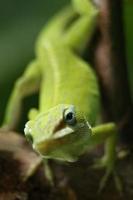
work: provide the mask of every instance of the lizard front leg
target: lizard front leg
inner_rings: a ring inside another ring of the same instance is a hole
[[[104,155],[101,159],[97,160],[95,164],[94,163],[94,168],[100,168],[105,167],[106,169],[105,175],[103,177],[100,183],[99,191],[103,190],[103,189],[105,186],[107,181],[111,174],[113,174],[117,190],[121,193],[122,191],[122,187],[121,182],[119,178],[116,173],[115,169],[116,157],[116,144],[118,135],[118,131],[116,126],[115,123],[108,123],[106,124],[100,125],[92,129],[92,133],[94,134],[94,141],[93,139],[94,144],[98,143],[98,141],[101,142],[105,140],[105,150]]]
[[[2,128],[9,129],[14,129],[18,121],[18,120],[20,113],[21,106],[23,98],[33,93],[38,90],[40,82],[41,76],[40,69],[37,62],[35,61],[34,61],[29,64],[24,73],[16,82],[12,93],[11,95],[7,106],[5,115],[3,123]]]

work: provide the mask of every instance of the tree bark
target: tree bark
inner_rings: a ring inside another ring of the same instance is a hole
[[[107,120],[112,120],[118,123],[121,130],[125,132],[125,127],[128,134],[126,132],[126,137],[131,136],[132,125],[131,120],[132,115],[133,117],[132,110],[132,105],[128,79],[127,69],[125,41],[124,35],[123,20],[123,0],[94,0],[100,10],[98,21],[98,33],[95,38],[97,42],[95,48],[93,52],[94,56],[94,65],[95,65],[101,87],[103,104]]]

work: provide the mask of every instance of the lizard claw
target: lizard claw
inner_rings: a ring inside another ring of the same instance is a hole
[[[123,187],[122,182],[120,178],[117,174],[115,170],[110,171],[110,170],[107,169],[105,173],[100,182],[99,186],[98,193],[101,193],[104,189],[105,188],[107,183],[109,179],[110,177],[111,179],[111,175],[113,177],[116,189],[119,193],[121,195],[122,195]]]
[[[108,162],[108,160],[104,157],[100,159],[97,159],[95,163],[92,167],[95,169],[100,169],[105,168],[106,171],[100,182],[99,186],[98,193],[101,193],[104,189],[105,188],[108,181],[111,177],[112,176],[114,180],[116,188],[120,195],[122,195],[123,188],[121,179],[120,178],[118,174],[117,174],[115,169],[114,168],[114,163],[112,162],[113,163]]]

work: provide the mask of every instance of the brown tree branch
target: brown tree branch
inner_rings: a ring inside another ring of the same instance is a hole
[[[103,102],[104,108],[106,111],[106,118],[109,120],[114,120],[121,124],[123,130],[125,126],[129,128],[129,123],[131,116],[131,108],[132,106],[128,80],[126,61],[125,44],[124,34],[123,21],[123,4],[122,0],[94,0],[98,6],[100,10],[99,19],[98,17],[99,23],[96,47],[94,53],[94,60],[97,73],[99,77],[100,82],[102,91]]]

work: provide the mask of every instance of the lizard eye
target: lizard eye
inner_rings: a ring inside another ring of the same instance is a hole
[[[64,115],[64,121],[69,125],[75,125],[76,124],[76,120],[75,113],[73,109],[74,108],[70,108],[70,109],[65,110]]]

